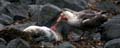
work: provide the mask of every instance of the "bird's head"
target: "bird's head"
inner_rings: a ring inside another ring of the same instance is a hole
[[[72,12],[68,11],[62,11],[60,14],[59,19],[58,17],[57,22],[63,21],[67,21],[68,19],[73,17],[74,16]]]

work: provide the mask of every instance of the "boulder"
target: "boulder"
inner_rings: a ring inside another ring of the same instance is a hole
[[[12,28],[23,31],[26,27],[33,25],[37,24],[35,23],[37,22],[28,22],[26,23],[13,25],[6,26],[9,28]]]
[[[96,6],[98,9],[110,12],[116,14],[120,13],[120,11],[119,7],[114,4],[112,3],[114,2],[108,1],[107,0],[105,1],[98,2],[97,1]]]
[[[69,8],[73,10],[78,11],[88,8],[88,4],[86,0],[54,0],[49,3],[51,3],[56,5],[60,7],[61,8]]]
[[[5,25],[12,24],[14,22],[13,18],[5,14],[0,14],[0,23]]]
[[[86,0],[36,0],[36,4],[43,4],[50,3],[55,5],[61,8],[70,8],[70,9],[78,11],[88,8],[88,4]]]
[[[8,43],[2,38],[0,38],[0,48],[7,48],[5,44]]]
[[[55,22],[55,21],[58,16],[57,15],[61,10],[61,9],[54,5],[50,4],[46,4],[44,5],[31,5],[30,8],[30,13],[32,17],[32,21],[37,22],[37,25],[44,26],[42,25],[47,26],[51,26],[52,23]]]
[[[5,27],[3,24],[0,24],[0,30],[3,30]]]
[[[5,0],[12,3],[16,3],[14,4],[18,3],[16,4],[22,4],[26,5],[30,4],[34,4],[36,0]]]
[[[11,4],[11,3],[4,0],[0,0],[0,11],[3,9],[5,9],[3,8],[9,4]]]
[[[120,38],[116,39],[114,39],[109,41],[105,43],[104,48],[119,48],[120,46]]]
[[[54,48],[74,48],[74,44],[73,46],[70,42],[64,42],[59,45]]]
[[[30,48],[30,47],[29,43],[24,40],[20,38],[17,38],[12,40],[7,44],[7,48]]]
[[[7,42],[2,38],[0,38],[0,45],[3,45],[1,44],[5,45]]]
[[[12,17],[17,16],[26,17],[24,18],[29,18],[28,13],[28,7],[25,5],[12,4],[10,4],[6,6],[2,11],[2,13],[9,15]]]
[[[105,36],[111,39],[120,38],[120,28],[119,30],[120,26],[120,18],[119,20],[120,15],[116,15],[118,16],[115,16],[110,19],[102,25],[105,29],[105,33],[103,34],[107,35]]]

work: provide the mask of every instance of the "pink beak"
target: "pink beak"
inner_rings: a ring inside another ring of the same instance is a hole
[[[62,21],[62,20],[66,20],[67,18],[64,16],[60,16],[57,20],[55,24],[52,26],[51,27],[52,30],[56,31],[57,29],[57,27],[58,23]]]
[[[56,31],[57,30],[57,26],[58,24],[62,19],[61,15],[57,20],[55,24],[50,27],[52,30]]]
[[[61,15],[57,20],[56,22],[58,22],[56,23],[60,22],[62,19]]]

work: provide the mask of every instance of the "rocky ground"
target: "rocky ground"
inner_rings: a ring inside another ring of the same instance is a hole
[[[120,1],[118,0],[0,0],[0,48],[119,48],[120,46],[120,8]],[[79,36],[80,36],[82,32],[81,30],[77,30],[72,33],[69,34],[69,31],[71,27],[65,23],[64,22],[60,24],[60,26],[57,30],[58,32],[62,34],[63,40],[59,42],[55,43],[56,42],[40,42],[40,43],[32,41],[31,36],[29,33],[23,33],[22,30],[31,25],[34,25],[45,26],[49,27],[54,24],[56,20],[59,16],[59,12],[64,8],[66,8],[71,10],[78,11],[90,9],[98,11],[101,10],[107,12],[106,14],[109,18],[109,20],[100,26],[103,27],[101,28],[103,29],[97,32],[94,32],[90,34],[91,38],[87,37],[86,38],[87,34],[79,40],[80,39]],[[72,38],[70,37],[68,36],[72,36]],[[99,32],[101,33],[98,33]]]

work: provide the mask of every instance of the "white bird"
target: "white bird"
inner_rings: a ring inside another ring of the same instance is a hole
[[[36,35],[37,33],[38,35],[36,36],[43,37],[39,35],[42,35],[46,37],[50,39],[47,40],[51,40],[51,39],[56,41],[60,41],[62,39],[59,33],[56,32],[49,28],[45,26],[30,26],[26,28],[23,30],[23,31],[32,33]]]
[[[61,12],[59,17],[56,22],[58,22],[52,26],[51,29],[55,30],[57,27],[58,23],[60,23],[62,21],[66,22],[71,26],[74,28],[76,28],[82,30],[83,32],[88,31],[90,32],[94,29],[98,27],[106,21],[107,21],[108,18],[106,18],[108,17],[103,14],[101,13],[103,12],[99,12],[91,10],[82,10],[84,11],[77,12],[73,11],[75,12],[65,11],[63,11]]]

